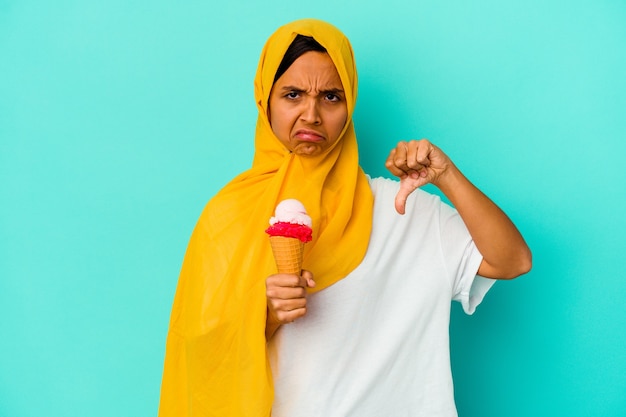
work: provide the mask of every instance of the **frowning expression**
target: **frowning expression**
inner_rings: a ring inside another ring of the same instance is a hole
[[[348,113],[344,90],[338,73],[328,53],[309,51],[297,58],[275,83],[271,91],[269,103],[269,118],[273,132],[286,148],[298,155],[307,156],[315,156],[321,154],[337,141],[347,121]]]

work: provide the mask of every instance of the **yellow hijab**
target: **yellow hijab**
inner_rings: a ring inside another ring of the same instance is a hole
[[[343,278],[361,262],[367,248],[371,229],[373,199],[367,180],[358,163],[357,143],[352,120],[357,90],[357,77],[352,48],[346,37],[336,27],[318,20],[306,19],[293,22],[278,29],[268,40],[262,52],[255,80],[255,97],[259,113],[256,130],[255,153],[252,168],[233,179],[206,206],[192,234],[182,267],[171,316],[161,391],[159,417],[177,416],[264,417],[269,415],[273,398],[271,371],[267,360],[265,335],[266,313],[265,277],[277,272],[265,229],[277,203],[286,198],[295,198],[302,201],[313,221],[313,240],[305,246],[303,268],[313,272],[316,283],[315,292],[325,288]],[[346,96],[349,117],[340,140],[321,156],[303,157],[290,153],[273,134],[267,116],[267,107],[275,73],[287,49],[297,34],[313,37],[326,48],[339,73]]]

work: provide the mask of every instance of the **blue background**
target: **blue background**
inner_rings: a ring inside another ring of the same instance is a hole
[[[142,1],[0,0],[0,416],[156,416],[166,332],[177,276],[191,230],[205,202],[233,176],[250,166],[256,113],[252,82],[261,47],[277,26],[300,17],[318,17],[334,23],[348,35],[355,48],[361,83],[355,119],[364,169],[373,175],[387,175],[383,165],[389,149],[399,140],[427,137],[444,149],[468,177],[496,201],[518,225],[534,252],[533,272],[517,280],[497,284],[474,316],[466,316],[454,305],[451,329],[457,404],[461,416],[626,416],[625,208],[626,69],[626,2],[621,0],[569,1],[544,0],[336,1]]]

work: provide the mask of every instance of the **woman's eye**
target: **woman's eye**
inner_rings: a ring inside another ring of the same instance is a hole
[[[329,93],[327,94],[326,95],[326,100],[335,102],[336,101],[340,101],[340,97],[335,94]]]
[[[286,94],[286,96],[287,98],[294,99],[298,98],[299,95],[298,92],[293,91]]]

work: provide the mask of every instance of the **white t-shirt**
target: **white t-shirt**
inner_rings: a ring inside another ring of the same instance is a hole
[[[375,199],[373,228],[367,253],[361,264],[345,278],[324,290],[309,295],[307,299],[307,315],[280,328],[268,344],[275,389],[272,417],[357,417],[408,416],[449,417],[457,415],[454,402],[449,350],[449,324],[451,300],[460,300],[466,313],[472,314],[494,281],[475,276],[482,258],[457,212],[434,195],[417,189],[409,198],[405,216],[395,212],[394,201],[399,182],[378,178],[369,180]]]

